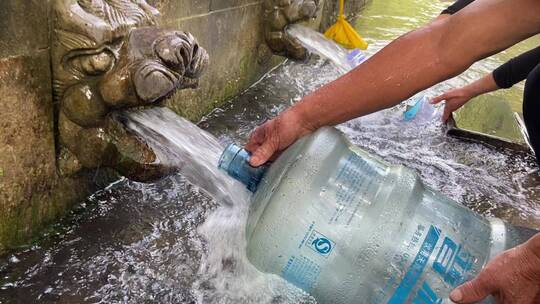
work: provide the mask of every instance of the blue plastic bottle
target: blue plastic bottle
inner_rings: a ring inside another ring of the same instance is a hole
[[[425,95],[421,94],[413,97],[413,98],[406,102],[406,109],[403,115],[403,120],[407,122],[425,123],[431,123],[437,116],[437,109],[429,102],[429,98]]]
[[[358,66],[368,59],[367,56],[360,50],[358,49],[354,49],[348,53],[347,58],[347,59],[350,64],[352,68],[354,68]]]
[[[333,128],[324,128],[304,138],[284,152],[269,168],[255,169],[248,165],[249,154],[232,145],[226,150],[220,163],[221,168],[244,183],[254,192],[247,228],[248,247],[247,252],[250,261],[261,271],[278,275],[314,296],[319,303],[345,304],[356,303],[449,303],[448,296],[452,289],[477,275],[489,260],[502,251],[521,243],[533,235],[535,231],[513,227],[497,219],[487,220],[424,185],[414,171],[402,166],[393,166],[351,144],[342,133]]]

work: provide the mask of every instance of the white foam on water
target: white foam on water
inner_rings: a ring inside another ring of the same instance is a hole
[[[245,228],[249,211],[250,194],[244,186],[218,169],[218,163],[223,147],[215,137],[166,108],[153,108],[127,114],[126,126],[145,140],[156,153],[161,164],[177,168],[183,177],[199,187],[219,203],[219,207],[210,213],[203,224],[196,230],[205,240],[204,248],[196,280],[192,288],[196,291],[199,303],[270,303],[278,299],[296,302],[307,296],[276,276],[263,274],[250,264],[246,255],[246,241]]]

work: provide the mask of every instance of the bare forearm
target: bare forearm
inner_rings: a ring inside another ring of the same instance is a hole
[[[498,90],[500,89],[495,81],[495,80],[492,73],[489,74],[474,82],[462,88],[464,89],[468,92],[469,92],[471,98],[473,98],[483,94]]]
[[[302,116],[304,121],[314,123],[316,128],[327,125],[333,125],[386,108],[390,107],[437,82],[442,80],[451,75],[447,68],[442,68],[443,64],[437,52],[437,41],[440,39],[442,28],[436,26],[435,30],[430,27],[418,30],[399,38],[356,69],[336,81],[329,84],[305,98],[293,110],[298,112]],[[471,63],[464,60],[460,64],[460,69],[464,69]]]
[[[540,23],[537,17],[540,12],[540,2],[535,0],[478,0],[454,16],[412,32],[396,40],[352,72],[308,96],[290,110],[314,128],[326,125],[333,125],[392,106],[420,91],[460,73],[476,61],[499,51],[538,32]],[[515,20],[523,21],[517,24]]]

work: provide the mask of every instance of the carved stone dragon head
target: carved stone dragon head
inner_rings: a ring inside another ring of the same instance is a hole
[[[208,64],[208,55],[191,34],[178,31],[161,29],[156,25],[159,12],[142,0],[54,0],[54,27],[52,53],[52,61],[55,99],[58,105],[58,124],[60,151],[59,156],[59,167],[62,174],[69,175],[77,172],[82,168],[109,167],[132,179],[143,181],[154,179],[168,173],[170,169],[161,166],[152,150],[140,139],[128,132],[114,113],[124,109],[151,105],[170,96],[179,89],[197,87],[199,78]]]
[[[280,55],[299,60],[303,60],[307,58],[308,54],[307,50],[302,46],[298,40],[287,34],[286,29],[288,25],[308,20],[315,17],[318,9],[320,0],[264,0],[265,34],[267,43],[271,50]]]

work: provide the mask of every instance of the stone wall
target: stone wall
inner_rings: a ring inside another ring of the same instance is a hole
[[[320,24],[321,30],[323,32],[336,22],[339,11],[339,0],[331,0],[324,3],[322,14],[323,18]],[[357,18],[364,8],[371,0],[345,0],[345,4],[344,8],[347,19],[352,22]]]
[[[0,105],[2,109],[2,118],[0,122],[0,253],[24,244],[44,226],[61,216],[72,206],[100,187],[111,181],[109,172],[84,172],[71,178],[61,178],[57,172],[56,156],[57,152],[56,124],[57,116],[51,89],[50,30],[51,0],[2,0],[0,4]],[[200,89],[182,91],[164,103],[180,114],[192,120],[197,120],[214,108],[245,89],[283,59],[272,55],[264,41],[262,15],[262,0],[147,0],[162,13],[161,24],[168,27],[192,32],[211,56],[210,69],[202,79]],[[320,18],[312,23],[316,28],[319,24]]]
[[[263,15],[262,0],[256,0],[149,0],[148,2],[160,10],[163,15],[161,24],[166,27],[185,30],[191,32],[208,52],[210,56],[210,67],[206,75],[202,77],[199,89],[181,91],[167,101],[166,105],[181,115],[192,120],[198,120],[212,109],[246,89],[269,70],[281,62],[284,58],[273,56],[265,42],[263,30]],[[317,27],[320,22],[320,18],[312,22],[312,26]]]
[[[156,6],[162,13],[162,26],[185,30],[191,32],[208,52],[210,57],[210,68],[201,80],[199,89],[179,91],[177,95],[167,101],[166,105],[181,115],[192,120],[197,120],[216,106],[244,90],[273,66],[280,62],[281,58],[273,56],[264,41],[262,22],[262,1],[252,0],[201,0],[197,1],[187,0],[157,0],[148,2]]]
[[[54,107],[52,99],[49,45],[49,2],[41,0],[24,1],[6,0],[0,3],[0,106],[2,110],[2,118],[0,122],[0,253],[7,248],[12,248],[26,242],[40,227],[61,215],[71,205],[96,189],[97,184],[92,182],[90,177],[80,176],[68,179],[60,179],[56,173],[56,155],[54,129]]]

